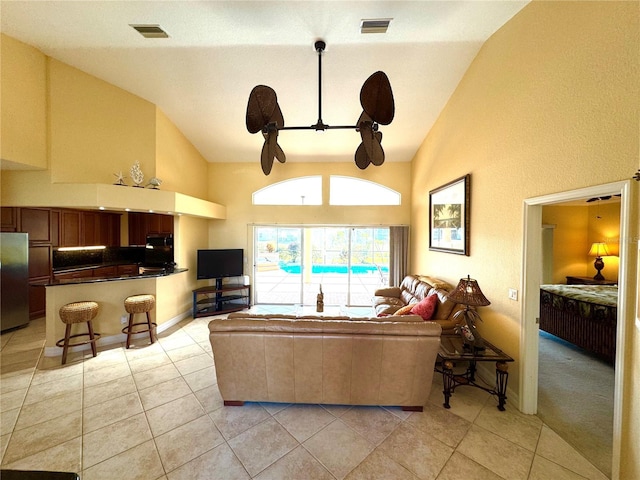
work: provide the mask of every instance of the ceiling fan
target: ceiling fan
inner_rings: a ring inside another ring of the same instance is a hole
[[[355,125],[326,125],[322,119],[322,54],[326,47],[326,43],[319,39],[314,45],[318,58],[318,118],[315,124],[307,126],[285,126],[283,114],[278,104],[276,92],[270,86],[258,85],[252,89],[249,97],[246,114],[246,127],[251,134],[262,132],[264,139],[261,155],[261,166],[265,175],[269,175],[275,159],[282,163],[286,162],[286,155],[278,143],[278,132],[284,130],[310,130],[323,131],[331,129],[353,129],[360,133],[361,142],[355,153],[355,163],[361,169],[366,169],[370,163],[378,167],[384,163],[385,155],[381,145],[382,133],[378,129],[379,125],[389,125],[394,117],[395,107],[392,89],[387,75],[381,71],[374,72],[364,83],[360,92],[360,101],[363,111]]]

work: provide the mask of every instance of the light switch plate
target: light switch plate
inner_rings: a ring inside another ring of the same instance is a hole
[[[518,297],[518,290],[516,289],[510,288],[508,291],[508,295],[509,299],[516,301],[517,301]]]

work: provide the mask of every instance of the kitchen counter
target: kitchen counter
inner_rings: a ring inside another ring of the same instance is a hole
[[[92,322],[94,331],[103,335],[98,342],[98,347],[110,344],[117,344],[126,341],[126,335],[121,332],[129,318],[124,308],[124,301],[128,296],[140,294],[153,294],[156,299],[156,306],[151,312],[152,321],[157,323],[157,333],[163,332],[191,314],[191,285],[187,279],[187,268],[179,268],[170,273],[156,273],[107,278],[78,278],[61,280],[46,285],[46,331],[45,356],[56,356],[61,354],[61,348],[55,346],[56,341],[64,337],[65,324],[59,319],[59,310],[65,304],[81,301],[96,301],[99,306],[98,314]],[[74,325],[74,333],[86,331],[86,324]]]
[[[165,277],[188,271],[186,268],[176,268],[170,272],[148,272],[136,274],[124,275],[116,277],[93,277],[77,278],[55,279],[45,286],[52,286],[76,284],[81,284],[98,283],[147,278]],[[91,269],[96,267],[88,267],[85,269]],[[64,272],[55,272],[58,273],[67,273],[68,271]],[[83,270],[81,269],[76,269],[72,271]]]

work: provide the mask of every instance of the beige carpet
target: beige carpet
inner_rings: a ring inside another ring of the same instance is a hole
[[[613,366],[554,336],[541,331],[539,353],[539,382],[538,415],[544,422],[610,478],[611,474],[613,427],[614,371]]]

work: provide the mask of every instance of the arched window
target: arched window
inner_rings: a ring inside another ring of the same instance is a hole
[[[330,205],[358,206],[373,205],[401,205],[401,194],[398,192],[380,184],[373,182],[350,177],[340,176],[330,176]]]
[[[309,176],[296,178],[276,183],[263,188],[253,193],[252,200],[254,205],[322,205],[322,176]]]

